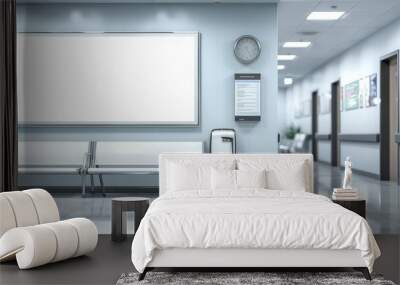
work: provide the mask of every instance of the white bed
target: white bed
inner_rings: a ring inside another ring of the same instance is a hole
[[[307,154],[259,154],[255,155],[241,154],[232,155],[200,154],[162,154],[160,158],[160,197],[154,201],[140,224],[132,245],[132,261],[137,270],[142,273],[141,279],[149,269],[156,267],[346,267],[361,268],[366,278],[370,278],[374,260],[381,254],[366,220],[334,203],[327,198],[313,193],[313,173],[312,156]],[[232,178],[233,187],[228,181]],[[265,182],[264,188],[258,185]]]

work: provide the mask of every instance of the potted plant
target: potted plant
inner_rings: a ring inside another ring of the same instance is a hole
[[[301,132],[301,128],[299,127],[297,127],[293,125],[289,126],[289,127],[285,133],[285,137],[289,140],[293,140],[296,134]]]

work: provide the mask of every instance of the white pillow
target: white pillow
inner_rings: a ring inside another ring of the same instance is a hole
[[[209,159],[205,158],[203,159],[192,160],[188,159],[177,159],[177,160],[168,162],[166,169],[167,173],[166,184],[167,191],[203,190],[211,190],[211,168],[222,169],[234,169],[235,165],[235,159]]]
[[[234,190],[236,187],[236,172],[235,170],[225,169],[220,169],[212,168],[211,171],[211,189],[215,190],[222,189]]]
[[[273,169],[267,170],[267,185],[268,189],[277,190],[302,191],[306,192],[305,185],[307,185],[305,167],[305,163],[302,163],[294,165],[290,168],[285,169],[285,171],[281,171]]]
[[[236,170],[236,174],[237,188],[267,188],[267,181],[266,170],[264,169],[262,170]]]
[[[214,190],[236,190],[242,188],[266,188],[267,184],[266,177],[266,170],[240,170],[218,169],[214,169],[214,167],[211,171],[211,188]]]
[[[309,161],[301,158],[291,157],[286,157],[277,155],[276,157],[266,158],[267,157],[253,158],[238,158],[237,163],[238,169],[243,170],[258,170],[265,169],[267,178],[267,188],[274,190],[281,190],[304,191],[312,188],[309,183],[313,183],[308,178],[311,171],[309,167]]]
[[[168,175],[168,182],[169,188],[173,191],[180,191],[198,189],[210,189],[210,167],[202,167],[185,165],[181,164],[171,163],[169,166]]]

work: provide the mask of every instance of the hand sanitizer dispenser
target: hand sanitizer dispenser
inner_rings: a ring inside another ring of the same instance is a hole
[[[236,153],[236,134],[234,129],[213,129],[210,134],[210,153]]]

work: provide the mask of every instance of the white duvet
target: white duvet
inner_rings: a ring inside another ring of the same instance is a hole
[[[367,267],[372,271],[374,260],[380,255],[380,251],[373,236],[370,228],[365,219],[354,213],[341,207],[323,196],[304,192],[249,189],[231,192],[208,193],[193,191],[172,192],[154,200],[139,227],[132,244],[132,262],[138,271],[142,272],[148,263],[152,260],[154,249],[177,248],[240,248],[341,249],[359,249]]]

